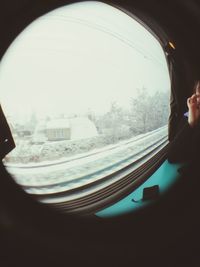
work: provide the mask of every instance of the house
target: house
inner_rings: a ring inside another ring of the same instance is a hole
[[[70,126],[69,119],[55,119],[47,122],[45,129],[45,133],[48,141],[69,140],[70,140],[71,136],[71,130]]]
[[[72,118],[68,119],[64,118],[60,119],[53,119],[46,122],[40,123],[36,128],[34,135],[34,140],[38,142],[39,138],[43,143],[45,140],[50,141],[73,140],[88,138],[90,138],[98,135],[98,133],[97,129],[95,125],[91,120],[86,117],[75,117],[77,118]]]

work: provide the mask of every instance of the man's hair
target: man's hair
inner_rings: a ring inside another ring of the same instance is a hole
[[[197,90],[200,91],[200,80],[196,80],[193,88],[193,92],[194,94]]]

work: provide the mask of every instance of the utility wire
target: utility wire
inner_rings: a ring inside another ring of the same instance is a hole
[[[71,17],[68,16],[68,17],[60,15],[59,16],[55,15],[48,17],[44,17],[41,19],[48,19],[52,18],[57,20],[61,20],[66,22],[70,22],[80,24],[100,31],[110,35],[119,40],[125,44],[132,48],[144,57],[149,60],[163,68],[166,72],[166,69],[164,69],[162,62],[148,51],[148,52],[143,49],[139,48],[139,47],[132,43],[132,41],[116,32],[112,31],[109,29],[98,24],[95,24],[83,19]]]

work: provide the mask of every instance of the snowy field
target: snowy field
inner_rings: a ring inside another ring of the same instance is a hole
[[[85,184],[95,181],[123,168],[139,158],[153,150],[159,143],[162,144],[163,139],[167,139],[167,127],[163,127],[149,133],[143,134],[131,139],[121,142],[116,145],[111,145],[98,150],[97,148],[89,153],[83,153],[70,158],[63,159],[52,162],[52,161],[35,164],[7,164],[6,167],[8,171],[12,174],[16,182],[21,185],[28,192],[34,194],[61,192],[82,186]]]

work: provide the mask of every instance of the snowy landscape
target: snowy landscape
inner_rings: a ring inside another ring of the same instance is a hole
[[[84,153],[110,145],[115,144],[121,141],[129,139],[140,134],[143,134],[164,126],[167,122],[169,111],[167,94],[157,92],[152,96],[148,96],[147,90],[143,89],[138,92],[137,98],[132,98],[130,101],[130,107],[125,110],[115,103],[111,103],[110,111],[100,116],[96,116],[94,112],[89,111],[87,115],[76,123],[76,127],[72,126],[71,129],[67,124],[67,120],[63,118],[52,119],[52,121],[61,121],[62,125],[57,125],[56,131],[58,137],[49,141],[44,126],[38,130],[38,125],[42,125],[41,124],[33,114],[28,122],[24,125],[20,125],[16,123],[11,123],[12,127],[11,127],[16,144],[16,148],[4,159],[5,163],[20,164],[40,163],[42,162],[59,160]],[[58,135],[62,130],[69,129],[71,133],[75,132],[77,133],[67,137]],[[67,119],[73,121],[77,120],[77,115],[73,118]],[[51,118],[47,118],[48,124]],[[66,121],[66,125],[62,123]]]
[[[151,132],[145,134],[141,134],[136,137],[126,141],[122,141],[115,145],[108,146],[103,149],[99,149],[93,150],[93,152],[82,154],[78,156],[68,158],[55,162],[46,162],[42,164],[22,165],[7,165],[7,169],[13,176],[17,183],[21,185],[29,193],[40,195],[56,193],[66,191],[84,186],[85,185],[97,181],[114,174],[118,171],[121,170],[127,166],[131,165],[139,159],[140,160],[148,154],[151,153],[160,146],[163,147],[167,141],[167,127],[165,126]],[[107,183],[114,179],[106,179]],[[119,178],[118,176],[114,176],[115,180]],[[137,163],[133,166],[137,167]]]

